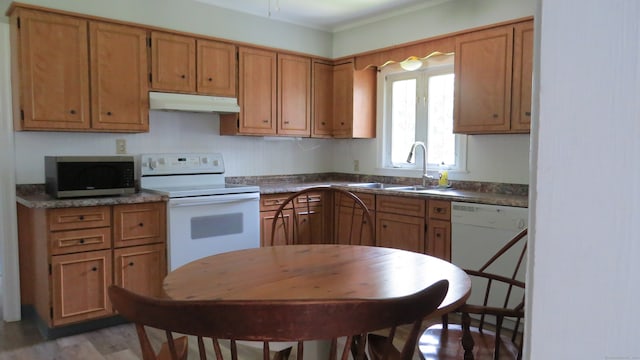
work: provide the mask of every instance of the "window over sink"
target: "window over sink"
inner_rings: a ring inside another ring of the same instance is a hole
[[[397,64],[386,65],[381,71],[383,102],[383,125],[381,141],[378,147],[381,168],[390,169],[421,169],[423,152],[417,151],[415,160],[410,163],[406,162],[411,146],[416,141],[424,142],[427,148],[427,165],[429,172],[444,169],[451,171],[466,171],[466,135],[453,134],[453,112],[454,76],[453,55],[439,55],[423,61],[423,65],[418,71],[405,71]]]

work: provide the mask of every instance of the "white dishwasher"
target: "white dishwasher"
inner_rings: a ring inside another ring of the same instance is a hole
[[[528,208],[514,207],[457,202],[452,202],[451,214],[452,232],[452,263],[464,269],[478,270],[484,264],[503,246],[514,236],[528,225]],[[486,271],[508,277],[512,275],[517,259],[521,252],[525,242],[520,242],[506,253],[501,260],[494,263]],[[484,294],[473,289],[479,287],[484,289],[484,284],[472,281],[472,295],[468,301],[472,304],[481,304]],[[489,305],[502,307],[506,290],[496,288],[494,295],[489,300]],[[525,281],[526,265],[526,255],[524,261],[515,279]],[[513,294],[511,305],[515,305],[522,299],[520,294]]]

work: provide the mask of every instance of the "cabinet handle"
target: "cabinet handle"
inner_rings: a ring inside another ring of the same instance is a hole
[[[261,122],[265,123],[268,123],[270,121],[266,119]]]
[[[183,79],[187,78],[186,77],[186,75],[182,74],[181,77]]]
[[[388,225],[384,224],[381,226],[386,229],[388,227],[386,226]]]
[[[344,125],[346,123],[342,122],[341,121],[341,125]]]
[[[97,267],[93,267],[91,270],[91,271],[96,272],[98,270]]]
[[[524,113],[526,117],[527,116],[531,116],[531,112],[529,111],[528,111]]]
[[[84,216],[82,215],[81,215],[77,218],[81,221],[83,221],[84,220]]]
[[[80,239],[79,242],[80,244],[84,244],[85,243],[85,239]]]
[[[493,118],[497,118],[500,116],[497,114],[493,114]]]
[[[284,121],[284,124],[289,124],[289,121]]]
[[[111,110],[110,112],[109,110],[106,114],[106,115],[111,116],[112,114]]]
[[[210,76],[208,79],[209,83],[210,82],[213,80]]]
[[[144,226],[144,222],[143,224],[142,222],[138,224],[139,227],[143,227]]]
[[[444,208],[434,208],[437,213],[444,213]]]
[[[130,262],[128,265],[130,266],[134,266],[134,262]]]
[[[76,114],[76,110],[72,109],[70,110],[70,114]]]
[[[323,121],[320,123],[323,125],[327,124]]]

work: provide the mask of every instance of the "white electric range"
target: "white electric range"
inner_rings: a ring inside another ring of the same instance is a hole
[[[173,270],[191,261],[214,254],[260,246],[259,205],[259,186],[225,184],[223,156],[219,153],[193,153],[171,154],[161,154],[143,154],[140,159],[141,169],[140,185],[143,190],[164,195],[169,198],[167,206],[167,246],[168,270]]]

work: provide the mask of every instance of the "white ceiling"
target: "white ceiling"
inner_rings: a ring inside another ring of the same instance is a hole
[[[331,32],[341,30],[355,26],[442,3],[451,0],[193,0],[198,2],[286,22],[292,23]]]

